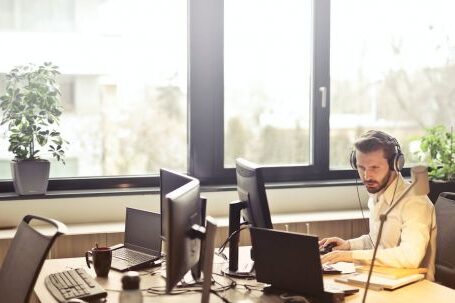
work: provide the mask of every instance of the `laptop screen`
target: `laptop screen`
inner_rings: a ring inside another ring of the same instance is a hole
[[[125,234],[125,246],[133,248],[144,252],[151,251],[155,253],[161,253],[161,239],[160,235],[161,231],[161,215],[156,213],[132,208],[127,208],[126,211]]]
[[[271,284],[274,287],[279,289],[318,296],[322,294],[324,290],[320,258],[317,237],[294,233],[268,229],[250,227],[250,231],[253,249],[257,281]]]

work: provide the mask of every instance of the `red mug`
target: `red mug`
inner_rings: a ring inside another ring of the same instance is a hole
[[[111,265],[112,259],[112,249],[108,247],[96,247],[91,250],[86,252],[85,251],[85,255],[87,266],[91,269],[90,265],[89,254],[92,260],[95,271],[97,276],[102,277],[107,277],[109,273]]]

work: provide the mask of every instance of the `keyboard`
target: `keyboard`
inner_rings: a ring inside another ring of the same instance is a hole
[[[77,268],[48,275],[45,279],[45,284],[47,288],[57,301],[64,302],[73,298],[78,298],[86,301],[90,301],[106,297],[107,293],[83,268]]]
[[[157,257],[145,254],[128,249],[126,249],[122,247],[122,248],[117,249],[113,250],[113,257],[121,259],[126,261],[131,264],[138,264],[146,262],[153,261],[157,259]]]

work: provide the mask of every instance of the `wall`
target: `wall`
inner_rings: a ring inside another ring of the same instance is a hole
[[[50,217],[61,221],[67,224],[124,221],[125,206],[140,208],[159,212],[159,195],[134,195],[76,198],[20,200],[0,201],[0,228],[15,226],[25,214],[35,214]],[[355,186],[335,186],[331,187],[292,188],[282,189],[268,189],[267,194],[272,215],[277,214],[340,210],[348,210],[359,209],[357,194]],[[237,199],[237,193],[233,191],[222,191],[218,192],[202,192],[204,196],[208,198],[207,214],[216,217],[226,217],[228,213],[228,203]],[[364,188],[360,187],[361,200],[364,206],[367,199]]]

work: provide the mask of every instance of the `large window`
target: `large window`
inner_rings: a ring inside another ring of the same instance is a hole
[[[455,20],[451,13],[455,8],[455,3],[449,0],[423,1],[392,0],[388,1],[360,0],[331,1],[331,98],[330,127],[330,168],[346,168],[348,164],[346,160],[351,149],[352,143],[359,134],[369,129],[382,129],[394,135],[400,142],[408,163],[416,162],[416,138],[423,134],[424,128],[433,126],[437,124],[454,125],[455,119],[455,39]]]
[[[16,1],[0,0],[1,13],[0,30],[1,51],[0,62],[0,73],[4,74],[17,65],[33,62],[37,64],[50,61],[59,66],[62,73],[60,84],[64,114],[61,120],[62,135],[70,142],[67,152],[67,164],[51,163],[51,177],[99,177],[156,174],[161,166],[185,171],[187,167],[187,6],[186,0],[162,0],[158,1],[138,0],[131,1],[101,0],[88,1],[78,0],[59,1],[55,0],[31,1]],[[10,178],[9,162],[13,155],[7,152],[7,141],[3,127],[0,139],[0,178]]]
[[[188,172],[206,184],[235,183],[234,159],[240,156],[267,166],[265,173],[266,181],[295,181],[352,178],[356,173],[348,167],[348,156],[356,137],[368,129],[382,129],[397,137],[409,163],[415,162],[416,139],[426,128],[437,124],[454,125],[455,69],[455,20],[450,14],[455,8],[451,0],[395,1],[351,0],[341,1],[319,0],[132,0],[66,0],[44,0],[37,6],[26,1],[0,0],[0,90],[4,84],[4,74],[16,64],[50,61],[60,66],[63,74],[60,80],[65,111],[62,121],[62,132],[70,142],[67,166],[52,165],[51,189],[67,184],[66,188],[133,186],[157,184],[158,167],[166,167]],[[8,163],[12,156],[8,153],[4,129],[0,129],[0,179],[10,179]],[[73,182],[66,177],[81,178],[83,183]]]
[[[225,2],[224,13],[224,140],[225,147],[224,160],[225,166],[233,166],[235,158],[241,156],[262,164],[308,164],[310,160],[310,122],[311,70],[312,18],[311,1],[291,0],[284,1],[274,0],[234,0]]]

